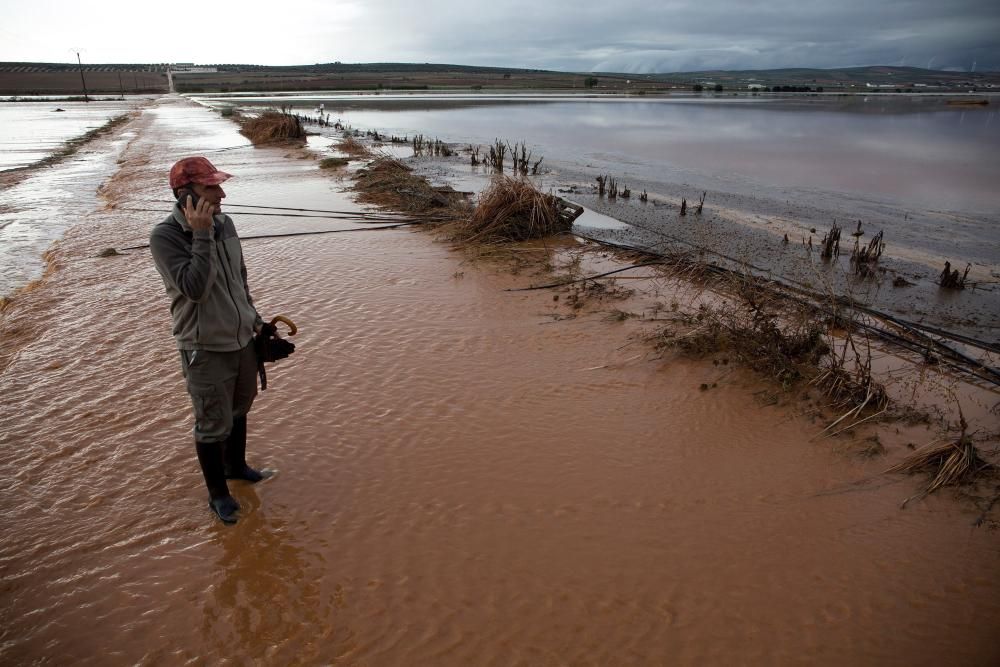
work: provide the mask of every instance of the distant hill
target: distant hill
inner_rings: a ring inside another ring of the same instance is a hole
[[[1000,73],[968,73],[885,66],[825,69],[721,70],[643,74],[613,72],[577,72],[422,63],[332,63],[308,65],[276,66],[245,64],[93,64],[82,66],[89,93],[168,92],[167,68],[172,67],[177,92],[213,92],[319,90],[516,90],[537,89],[647,92],[651,93],[716,87],[731,91],[756,89],[845,91],[890,90],[959,90],[1000,88]],[[0,95],[75,94],[81,93],[80,68],[76,63],[0,62]]]

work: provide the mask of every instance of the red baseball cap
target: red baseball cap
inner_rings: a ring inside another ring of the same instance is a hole
[[[220,171],[207,159],[199,156],[181,159],[172,166],[169,177],[170,189],[176,189],[192,183],[204,185],[217,185],[231,178],[231,174]]]

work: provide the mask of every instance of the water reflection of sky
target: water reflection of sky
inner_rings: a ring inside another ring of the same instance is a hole
[[[741,104],[692,100],[569,100],[559,97],[494,100],[465,96],[449,100],[409,97],[404,106],[397,104],[402,98],[368,97],[358,109],[357,95],[324,98],[326,113],[356,127],[377,129],[399,135],[421,133],[454,142],[486,143],[496,137],[527,142],[536,155],[545,155],[549,160],[585,164],[635,178],[676,180],[750,194],[755,186],[808,188],[887,198],[902,206],[977,212],[1000,210],[1000,196],[993,187],[1000,179],[1000,137],[994,111],[949,109],[939,102],[867,100],[796,106],[771,103]],[[316,96],[301,99],[277,98],[282,103],[296,102],[310,109],[318,104]],[[371,109],[378,104],[391,105],[393,110]]]

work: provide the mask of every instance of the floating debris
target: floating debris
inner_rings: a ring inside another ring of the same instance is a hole
[[[956,441],[946,441],[942,443],[932,443],[922,448],[898,464],[886,470],[885,473],[925,473],[932,477],[922,490],[902,503],[903,508],[912,500],[922,498],[945,486],[954,486],[971,483],[978,477],[987,472],[996,472],[996,467],[984,460],[973,442],[972,437],[966,434],[967,424],[960,411],[961,433]]]

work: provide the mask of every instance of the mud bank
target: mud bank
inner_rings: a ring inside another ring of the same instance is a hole
[[[426,235],[400,230],[249,241],[244,246],[254,296],[262,314],[290,314],[300,327],[295,356],[275,366],[250,418],[250,460],[279,468],[278,476],[258,487],[233,484],[245,517],[233,528],[210,518],[189,435],[190,421],[161,283],[146,252],[97,259],[99,249],[141,244],[161,215],[130,210],[166,206],[165,174],[175,158],[198,151],[235,176],[225,187],[232,203],[346,209],[356,205],[308,153],[297,149],[220,150],[243,143],[232,124],[177,98],[165,98],[137,119],[119,171],[102,189],[107,204],[90,212],[52,251],[53,270],[0,316],[7,355],[0,369],[0,466],[8,482],[0,492],[2,597],[0,657],[3,662],[161,663],[257,660],[263,664],[775,664],[994,664],[1000,656],[993,635],[1000,622],[1000,543],[996,533],[968,528],[973,512],[946,493],[899,511],[917,482],[891,478],[857,493],[848,486],[886,466],[808,441],[817,428],[780,405],[762,405],[752,397],[765,386],[747,374],[701,363],[656,360],[629,345],[640,322],[608,322],[599,304],[588,317],[557,319],[562,307],[547,292],[503,293],[523,280],[465,261]],[[233,215],[242,235],[342,223]],[[892,456],[932,435],[919,427],[886,438]]]

